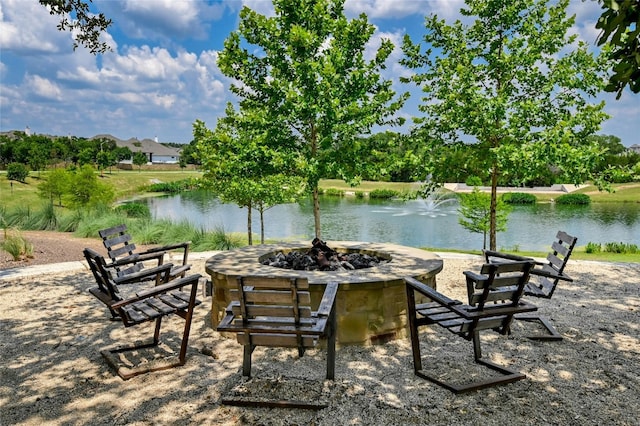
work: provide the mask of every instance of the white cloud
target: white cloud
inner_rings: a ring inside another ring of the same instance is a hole
[[[58,100],[61,98],[62,92],[57,84],[49,80],[36,75],[27,75],[25,83],[25,87],[37,96],[53,100]]]
[[[60,32],[56,28],[59,19],[49,14],[46,8],[42,6],[36,1],[8,0],[0,0],[0,22],[2,29],[0,33],[0,49],[21,52],[42,52],[47,53],[58,52],[67,45],[72,46],[71,34]]]

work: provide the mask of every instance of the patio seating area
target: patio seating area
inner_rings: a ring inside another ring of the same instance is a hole
[[[235,338],[223,338],[211,328],[210,297],[197,296],[204,303],[195,310],[185,365],[181,367],[121,380],[102,359],[99,351],[113,342],[136,336],[136,326],[126,330],[120,322],[105,321],[105,310],[87,290],[96,284],[89,270],[49,273],[0,280],[0,401],[0,424],[129,424],[133,423],[182,424],[299,424],[334,425],[339,418],[342,424],[466,424],[479,421],[488,424],[634,424],[640,415],[636,397],[640,392],[640,312],[640,265],[573,261],[566,268],[574,282],[564,283],[544,305],[544,315],[554,322],[565,339],[558,344],[527,339],[526,335],[536,323],[514,321],[511,335],[487,334],[483,339],[483,357],[514,368],[526,375],[528,379],[459,396],[413,375],[411,342],[407,337],[372,346],[337,346],[334,381],[325,380],[326,349],[310,349],[299,359],[297,348],[256,348],[251,380],[242,376],[242,351]],[[473,348],[466,340],[453,338],[449,332],[437,326],[420,332],[423,355],[439,361],[437,366],[445,375],[461,368],[473,375]],[[456,299],[466,300],[466,288],[460,279],[463,270],[479,270],[485,258],[442,254],[445,268],[438,275],[438,291]],[[327,407],[319,410],[241,407],[220,404],[224,395],[305,400],[326,403]],[[174,315],[163,323],[163,348],[173,353],[179,351],[184,321]],[[204,273],[204,260],[190,255],[193,273]],[[140,330],[139,338],[147,337],[148,330]]]

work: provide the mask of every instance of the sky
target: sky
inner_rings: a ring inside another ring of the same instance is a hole
[[[92,137],[101,134],[110,134],[121,139],[138,138],[157,138],[159,142],[189,143],[192,139],[193,122],[198,119],[214,129],[218,117],[223,116],[226,103],[238,101],[230,91],[232,81],[222,74],[215,63],[227,36],[238,27],[240,9],[244,6],[270,16],[273,10],[271,0],[93,0],[92,10],[102,12],[114,21],[104,37],[114,51],[95,56],[82,47],[74,51],[71,33],[57,31],[58,18],[52,16],[35,0],[0,0],[0,132],[30,129],[32,133],[65,136]],[[391,39],[397,47],[389,59],[390,64],[382,77],[393,80],[397,91],[412,90],[411,99],[400,114],[409,118],[417,114],[420,92],[398,82],[398,77],[409,72],[397,63],[402,56],[399,46],[405,33],[416,42],[424,33],[424,17],[432,13],[451,22],[462,17],[459,12],[463,0],[346,0],[344,13],[351,18],[365,12],[376,29],[368,50],[373,53],[381,38]],[[615,135],[627,146],[640,143],[640,94],[634,95],[627,88],[619,101],[614,94],[603,94],[593,101],[605,100],[607,113],[612,117],[603,124],[600,134]],[[594,48],[598,32],[594,25],[602,10],[595,0],[571,0],[568,13],[576,15],[576,23],[572,31]]]

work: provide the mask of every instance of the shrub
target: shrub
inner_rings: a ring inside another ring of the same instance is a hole
[[[363,191],[356,191],[355,193],[355,197],[359,199],[363,199],[365,194]]]
[[[25,165],[21,163],[17,163],[13,162],[15,163],[10,163],[7,167],[7,180],[13,180],[24,183],[29,173]]]
[[[556,198],[555,201],[557,204],[566,205],[586,205],[590,204],[591,200],[589,196],[585,194],[565,194]]]
[[[334,188],[327,188],[324,193],[325,195],[330,196],[337,196],[341,197],[344,196],[345,192],[346,191]]]
[[[601,244],[599,243],[588,242],[586,246],[585,251],[587,253],[600,253],[601,251]]]
[[[13,258],[13,260],[20,260],[25,257],[29,258],[33,258],[33,245],[28,241],[24,237],[18,233],[12,233],[8,234],[4,240],[0,243],[0,247],[4,250],[8,252]]]
[[[534,204],[537,202],[537,198],[532,194],[526,193],[516,192],[514,193],[506,193],[502,195],[502,199],[505,203],[510,204],[519,205],[530,204]]]
[[[465,184],[468,186],[473,187],[478,187],[483,185],[483,183],[480,177],[476,176],[470,176],[465,180]]]
[[[115,212],[124,214],[126,217],[135,218],[151,218],[151,213],[147,205],[142,203],[137,203],[126,203],[119,206],[115,208]]]
[[[614,242],[610,242],[605,244],[604,251],[612,253],[623,253],[621,254],[628,253],[633,254],[638,253],[638,249],[637,245],[633,244],[629,244],[621,242],[620,243]]]
[[[369,193],[369,197],[372,199],[389,199],[400,195],[401,194],[397,191],[389,189],[374,189]]]

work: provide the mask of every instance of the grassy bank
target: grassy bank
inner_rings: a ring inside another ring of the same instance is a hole
[[[104,217],[96,217],[84,218],[84,223],[80,228],[79,221],[83,219],[67,209],[55,207],[55,214],[60,226],[79,231],[76,236],[95,236],[99,230],[128,220],[136,241],[165,244],[173,241],[160,240],[160,234],[173,235],[180,240],[202,241],[193,249],[198,250],[215,249],[215,244],[228,244],[220,234],[225,234],[223,230],[216,231],[214,236],[208,236],[200,230],[194,229],[187,224],[171,224],[165,221],[156,224],[149,221],[138,221],[121,216],[103,212]],[[34,172],[25,183],[9,182],[4,173],[0,173],[0,212],[17,212],[22,216],[32,214],[37,216],[47,203],[38,196],[37,186],[47,174],[43,171],[39,176]],[[203,175],[198,171],[127,171],[115,170],[111,173],[105,172],[101,178],[102,182],[107,182],[115,188],[117,198],[121,200],[143,194],[144,187],[158,181],[171,182]],[[594,202],[640,202],[640,183],[614,185],[613,193],[599,192],[594,186],[585,186],[577,192],[588,194]],[[404,193],[416,190],[419,186],[414,183],[372,182],[366,181],[354,188],[340,180],[322,180],[320,186],[324,189],[330,188],[350,192],[361,191],[367,193],[377,189],[386,189]],[[626,262],[640,262],[640,254],[599,253],[585,253],[585,246],[578,246],[574,252],[574,259]],[[38,223],[51,222],[44,212],[45,217],[26,218],[24,229],[36,229]],[[242,244],[246,240],[246,236],[229,236],[234,244]],[[546,253],[519,252],[518,254],[544,258]],[[548,201],[549,195],[543,194],[538,196],[541,201]],[[431,248],[436,251],[443,251],[443,248]],[[466,251],[478,254],[480,252]]]

